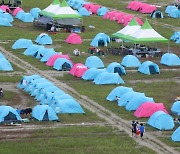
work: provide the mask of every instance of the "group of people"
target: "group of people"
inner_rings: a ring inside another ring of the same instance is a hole
[[[76,56],[80,56],[80,52],[77,48],[73,50],[73,54]]]
[[[137,122],[133,121],[132,122],[132,138],[133,136],[137,137],[140,133],[140,136],[142,139],[145,131],[145,128],[143,124],[144,123],[140,123],[140,126],[138,120]]]

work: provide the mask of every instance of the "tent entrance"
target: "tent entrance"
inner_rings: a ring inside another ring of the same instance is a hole
[[[17,119],[16,115],[11,112],[9,112],[7,116],[4,117],[4,121],[17,121]]]
[[[69,71],[71,68],[70,63],[69,65],[66,61],[62,66],[62,70],[67,71]]]
[[[99,40],[98,42],[98,46],[104,46],[104,40]]]
[[[123,75],[124,74],[121,69],[120,67],[115,67],[114,69],[114,73],[118,73],[119,75]]]
[[[151,74],[158,74],[156,71],[154,66],[149,66],[150,75]]]
[[[42,120],[43,121],[49,121],[48,111],[46,109],[46,111]]]

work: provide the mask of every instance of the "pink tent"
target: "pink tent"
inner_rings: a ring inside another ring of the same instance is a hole
[[[132,6],[131,10],[138,11],[145,5],[147,4],[141,2],[137,2]]]
[[[128,25],[128,24],[132,19],[134,16],[132,15],[127,15],[124,19],[124,25],[123,23],[124,26]]]
[[[82,44],[82,40],[80,35],[79,37],[79,35],[75,33],[71,33],[66,39],[65,42],[66,42],[70,44]]]
[[[96,4],[91,3],[89,4],[84,4],[83,7],[84,7],[89,11],[91,11],[91,8]]]
[[[117,24],[118,23],[123,24],[126,22],[127,22],[127,21],[130,17],[132,20],[133,16],[134,15],[129,14],[125,14],[127,15],[122,16],[122,18],[118,20]]]
[[[91,6],[91,11],[93,14],[97,14],[98,9],[102,7],[99,5],[93,5],[95,6]]]
[[[156,6],[155,5],[151,5],[147,4],[147,5],[143,7],[140,11],[142,13],[151,13],[156,10],[157,10]]]
[[[116,20],[116,16],[119,12],[116,11],[112,14],[110,14],[109,19],[112,20]]]
[[[13,12],[9,9],[9,7],[5,5],[1,5],[3,6],[0,6],[1,9],[6,12],[11,13]]]
[[[110,16],[114,15],[114,13],[118,12],[116,11],[109,11],[111,12],[107,12],[103,17],[103,19],[109,19],[110,17]]]
[[[84,73],[88,70],[88,67],[83,64],[79,63],[78,63],[74,65],[71,69],[69,73],[74,76],[78,77],[82,77]]]
[[[56,59],[61,58],[65,58],[72,62],[68,55],[65,55],[57,53],[57,54],[54,55],[50,57],[46,63],[47,66],[53,66]]]
[[[136,17],[135,16],[136,21],[140,24],[138,25],[143,25],[143,22],[140,18]]]
[[[158,103],[146,102],[142,104],[141,104],[134,113],[135,116],[138,117],[150,117],[154,112],[159,111],[165,111],[163,112],[168,113],[163,104],[164,103]]]
[[[131,1],[126,8],[129,9],[131,9],[133,5],[134,5],[138,2],[136,1]]]
[[[122,18],[125,14],[124,12],[120,12],[116,14],[115,15],[115,20],[117,20],[117,21]]]
[[[15,16],[16,16],[16,15],[19,11],[23,11],[22,8],[18,7],[16,8],[15,8],[12,15]]]

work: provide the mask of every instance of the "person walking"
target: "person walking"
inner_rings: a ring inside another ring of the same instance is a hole
[[[136,135],[136,122],[134,121],[132,121],[132,137],[133,137],[135,133]]]
[[[140,134],[142,140],[145,130],[145,128],[143,124],[144,123],[141,123],[139,128],[140,130]]]

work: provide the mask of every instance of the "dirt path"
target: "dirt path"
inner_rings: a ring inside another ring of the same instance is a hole
[[[27,75],[38,74],[52,82],[58,87],[71,95],[78,100],[79,103],[85,108],[95,113],[100,117],[104,119],[106,122],[114,127],[116,127],[120,130],[125,132],[130,135],[131,135],[130,131],[131,133],[130,121],[127,121],[121,118],[109,110],[106,109],[102,106],[85,96],[81,95],[72,88],[56,79],[51,74],[57,74],[56,71],[50,71],[50,73],[46,71],[41,71],[36,68],[23,60],[17,57],[11,53],[7,51],[2,47],[0,47],[0,49],[5,56],[7,57],[10,62],[14,63],[19,67],[24,69],[27,70],[26,76]],[[173,149],[173,148],[166,145],[162,142],[158,140],[152,135],[146,131],[146,135],[144,141],[138,138],[133,139],[141,145],[146,146],[154,150],[158,153],[163,154],[174,154],[179,153]],[[22,126],[25,130],[28,127],[22,125]],[[60,75],[60,72],[58,72],[58,75]]]

